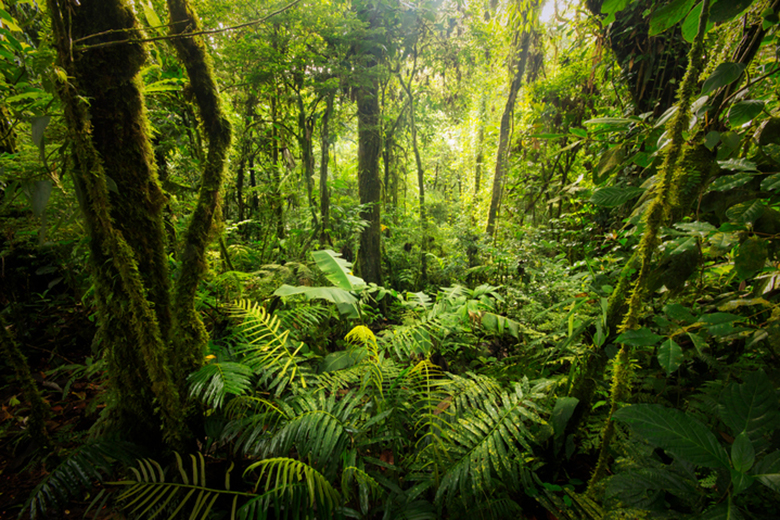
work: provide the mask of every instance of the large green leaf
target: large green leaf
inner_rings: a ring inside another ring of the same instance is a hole
[[[742,74],[745,68],[744,64],[727,62],[719,64],[713,72],[703,84],[702,94],[706,94],[729,84],[737,80]]]
[[[684,358],[683,353],[681,348],[673,339],[669,338],[659,348],[657,358],[662,367],[666,371],[668,375],[675,371],[681,364]]]
[[[696,35],[698,27],[698,22],[700,18],[702,10],[702,4],[700,1],[690,12],[682,24],[682,31],[684,39],[688,42],[692,44]],[[708,32],[711,28],[713,24],[711,20],[708,20],[706,31]]]
[[[753,178],[753,175],[743,172],[716,178],[709,186],[709,191],[729,191],[745,184]]]
[[[778,174],[773,174],[767,177],[762,181],[761,186],[761,190],[766,191],[776,191],[780,190],[780,173],[776,173]]]
[[[763,484],[773,490],[780,492],[780,451],[774,451],[761,459],[754,467],[752,475],[756,478]]]
[[[763,110],[765,105],[764,101],[758,100],[744,100],[735,104],[729,109],[728,116],[729,123],[733,127],[738,127],[750,121],[760,114]]]
[[[356,290],[366,285],[364,281],[360,278],[355,276],[351,273],[352,264],[341,258],[341,254],[331,250],[313,251],[312,256],[318,266],[323,272],[330,282],[337,287],[346,291],[351,291]]]
[[[780,426],[780,415],[776,391],[763,370],[745,377],[745,382],[741,384],[733,383],[726,388],[721,396],[721,406],[720,415],[722,420],[731,430],[734,436],[744,432],[752,440],[756,440],[765,433]]]
[[[308,299],[323,299],[335,303],[340,313],[351,318],[355,318],[359,316],[357,305],[358,300],[348,291],[337,287],[320,287],[292,286],[284,284],[272,294],[283,297],[300,294],[304,295]]]
[[[637,404],[618,410],[614,415],[614,419],[627,423],[639,434],[645,438],[651,443],[663,449],[675,457],[688,462],[711,468],[730,468],[728,455],[724,448],[719,444],[716,438],[702,423],[680,411],[675,409],[653,404]]]
[[[654,333],[649,328],[643,328],[636,330],[629,330],[624,332],[617,337],[615,341],[618,343],[623,343],[630,346],[651,346],[655,345],[660,341],[662,337]]]
[[[738,204],[731,207],[726,211],[726,216],[732,221],[745,224],[754,222],[763,215],[766,206],[764,202],[759,199],[755,199],[755,200]]]
[[[721,23],[730,20],[740,14],[752,4],[754,0],[718,0],[713,4],[711,5],[709,15],[711,23]]]
[[[560,437],[565,432],[565,428],[575,409],[580,400],[573,397],[560,397],[557,400],[552,412],[551,419],[556,437]]]
[[[625,188],[608,187],[597,190],[593,194],[590,200],[597,205],[610,208],[619,206],[626,202],[635,198],[645,191],[643,189],[635,187]]]
[[[653,12],[650,22],[649,35],[652,36],[662,33],[684,19],[694,4],[695,0],[674,0]]]
[[[736,271],[740,280],[746,280],[751,278],[764,268],[767,257],[767,244],[765,240],[759,237],[753,236],[744,241],[739,247],[736,253],[734,261]]]
[[[755,461],[755,451],[751,441],[746,433],[742,432],[736,437],[731,449],[731,458],[734,469],[740,472],[744,473],[748,471],[752,468]]]
[[[739,510],[732,502],[730,494],[727,501],[728,502],[719,504],[709,509],[701,516],[701,520],[743,520],[744,517],[741,514]]]

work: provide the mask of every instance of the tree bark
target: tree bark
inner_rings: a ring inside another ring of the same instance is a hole
[[[408,79],[408,84],[404,83],[402,78],[399,78],[402,86],[406,92],[409,100],[410,114],[410,122],[412,138],[412,143],[417,173],[418,187],[418,204],[420,219],[421,240],[420,245],[420,259],[421,263],[420,280],[420,285],[423,290],[427,282],[427,219],[425,201],[424,171],[419,151],[417,139],[416,118],[416,112],[412,87],[413,78],[416,74],[417,58],[417,49],[415,45],[414,52],[414,64]]]
[[[75,155],[75,182],[90,237],[91,266],[94,274],[101,339],[105,349],[112,398],[111,424],[129,438],[146,442],[152,449],[159,449],[163,435],[169,446],[181,448],[185,433],[178,390],[171,376],[166,340],[170,335],[171,315],[162,213],[164,199],[157,180],[138,71],[146,59],[145,49],[140,43],[97,48],[73,55],[71,39],[98,34],[101,43],[126,37],[128,32],[142,35],[133,10],[124,0],[83,0],[81,4],[48,0],[58,64],[68,74],[68,81],[57,84]],[[109,174],[117,189],[109,193]]]
[[[381,226],[380,222],[381,210],[380,202],[381,192],[381,182],[379,174],[379,156],[381,149],[381,138],[379,128],[379,115],[378,88],[375,80],[369,80],[369,85],[361,87],[357,91],[358,125],[358,187],[360,203],[368,206],[361,214],[361,218],[367,221],[369,225],[361,232],[358,262],[361,275],[366,282],[382,285],[381,258],[380,246],[381,242]]]
[[[518,38],[516,46],[515,71],[501,122],[499,137],[499,142],[492,191],[491,201],[486,228],[486,233],[490,236],[494,235],[498,213],[503,193],[504,181],[508,167],[509,158],[510,132],[515,102],[523,79],[528,58],[531,35],[528,31],[524,31]]]
[[[202,37],[180,36],[188,32],[200,30],[200,22],[188,0],[167,0],[171,25],[170,30],[171,36],[179,36],[172,40],[180,60],[185,66],[208,140],[208,150],[202,177],[197,205],[184,238],[181,257],[182,265],[175,292],[177,334],[174,343],[173,369],[181,391],[186,391],[186,374],[202,364],[208,335],[195,307],[195,299],[198,283],[207,270],[206,249],[209,243],[209,234],[218,211],[226,161],[231,142],[231,126],[222,109],[210,58]]]
[[[330,193],[328,187],[328,176],[329,154],[330,141],[329,122],[332,113],[335,93],[330,92],[327,96],[326,103],[326,108],[322,118],[321,135],[321,151],[320,174],[320,208],[321,214],[320,245],[331,244],[330,233]]]

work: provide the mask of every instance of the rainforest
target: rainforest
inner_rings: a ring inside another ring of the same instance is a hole
[[[776,519],[780,501],[780,0],[0,0],[0,519],[316,519],[417,520]]]

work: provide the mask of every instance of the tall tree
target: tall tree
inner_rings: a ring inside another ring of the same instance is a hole
[[[91,265],[95,282],[101,342],[105,350],[113,400],[112,417],[116,428],[135,438],[146,439],[153,445],[160,436],[162,422],[168,442],[176,446],[184,437],[180,397],[170,371],[168,340],[171,336],[172,317],[162,218],[163,196],[157,180],[140,80],[138,73],[146,58],[145,47],[139,43],[117,43],[129,37],[141,38],[142,34],[131,6],[124,0],[85,0],[78,5],[62,0],[48,0],[59,66],[68,73],[69,80],[57,84],[75,153],[75,178],[90,237]],[[74,51],[71,41],[84,39],[88,46]],[[117,190],[109,192],[109,173]]]
[[[523,0],[515,6],[521,11],[520,16],[514,17],[519,21],[513,39],[513,52],[511,59],[513,75],[500,126],[498,148],[492,188],[491,202],[487,219],[486,232],[489,236],[493,236],[495,232],[498,213],[502,198],[506,174],[508,169],[510,136],[515,103],[519,91],[522,85],[528,59],[536,8],[538,4],[538,0]]]
[[[364,0],[355,4],[358,18],[365,24],[363,39],[357,45],[356,55],[360,72],[359,83],[355,90],[357,102],[358,132],[358,187],[360,202],[365,208],[360,217],[369,223],[360,235],[360,248],[358,254],[358,266],[361,275],[366,282],[382,285],[381,252],[381,181],[379,167],[379,158],[382,145],[380,123],[379,82],[380,64],[384,46],[380,40],[383,27],[385,35],[389,21],[384,18],[389,10],[381,1]]]

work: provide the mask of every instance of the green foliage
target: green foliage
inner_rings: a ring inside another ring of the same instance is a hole
[[[129,466],[137,456],[140,449],[135,445],[109,436],[95,441],[86,443],[75,450],[60,462],[32,491],[24,509],[29,511],[30,518],[34,519],[39,517],[48,518],[57,511],[61,510],[73,499],[84,493],[92,487],[95,481],[103,482],[105,474],[111,474],[113,463],[118,461]]]
[[[191,519],[206,519],[220,496],[224,495],[232,499],[231,520],[236,518],[236,505],[240,496],[253,496],[253,493],[230,491],[230,474],[233,468],[233,463],[226,471],[224,477],[224,489],[214,489],[206,486],[206,464],[203,454],[191,455],[191,473],[186,469],[181,456],[175,452],[177,472],[181,482],[169,482],[160,464],[150,459],[139,459],[138,468],[130,467],[135,478],[116,482],[108,482],[107,484],[128,487],[118,497],[121,508],[133,517],[150,519],[163,518],[172,520],[188,512]]]

